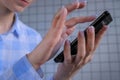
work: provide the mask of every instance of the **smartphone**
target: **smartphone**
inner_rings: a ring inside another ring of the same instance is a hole
[[[104,25],[108,25],[111,21],[112,23],[113,18],[112,20],[111,14],[107,11],[105,11],[91,24],[89,25],[92,26],[95,28],[95,34],[97,34],[103,26]],[[75,39],[70,43],[71,49],[71,55],[76,55],[77,51],[77,42],[78,44],[77,38]],[[56,63],[63,62],[64,60],[64,56],[63,51],[55,57],[54,60]],[[86,39],[86,30],[84,31],[85,37]]]

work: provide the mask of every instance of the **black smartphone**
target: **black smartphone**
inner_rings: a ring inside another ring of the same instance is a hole
[[[95,33],[96,35],[99,31],[103,26],[103,25],[107,25],[113,20],[109,12],[108,11],[104,11],[92,24],[89,25],[92,26],[95,28]],[[70,43],[71,49],[71,55],[76,55],[77,51],[77,38],[75,39]],[[56,63],[63,62],[64,60],[64,56],[63,51],[55,57],[54,60]],[[86,29],[84,32],[84,33],[86,37]]]

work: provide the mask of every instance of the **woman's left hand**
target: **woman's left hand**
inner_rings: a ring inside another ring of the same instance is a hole
[[[85,39],[84,32],[79,32],[78,35],[78,45],[77,54],[73,56],[71,56],[71,50],[69,41],[66,41],[64,47],[64,62],[59,64],[56,74],[54,76],[54,80],[70,80],[70,78],[72,78],[79,69],[80,69],[86,64],[91,61],[91,60],[93,56],[94,52],[99,44],[101,39],[102,39],[103,36],[107,29],[107,26],[103,26],[103,28],[99,31],[97,35],[95,35],[94,29],[93,27],[89,27],[87,30],[87,40]]]

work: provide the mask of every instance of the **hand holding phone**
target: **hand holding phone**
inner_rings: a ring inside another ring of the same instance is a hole
[[[97,34],[103,26],[103,25],[107,25],[113,20],[109,12],[108,11],[104,11],[92,24],[89,25],[92,26],[95,28],[95,34]],[[71,55],[76,55],[77,51],[77,39],[78,38],[74,39],[70,45],[71,47]],[[57,57],[56,56],[54,60],[57,64],[59,62],[63,62],[64,61],[64,57],[63,50]],[[86,38],[86,29],[84,32]]]

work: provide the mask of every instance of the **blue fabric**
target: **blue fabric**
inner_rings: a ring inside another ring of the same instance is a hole
[[[38,70],[40,71],[35,71],[34,69],[27,59],[26,54],[30,53],[37,45],[42,39],[40,35],[36,31],[22,23],[19,19],[17,15],[15,15],[15,21],[11,29],[11,31],[10,29],[7,33],[1,34],[0,35],[0,80],[42,80],[42,77],[40,76],[43,76],[41,69]]]

